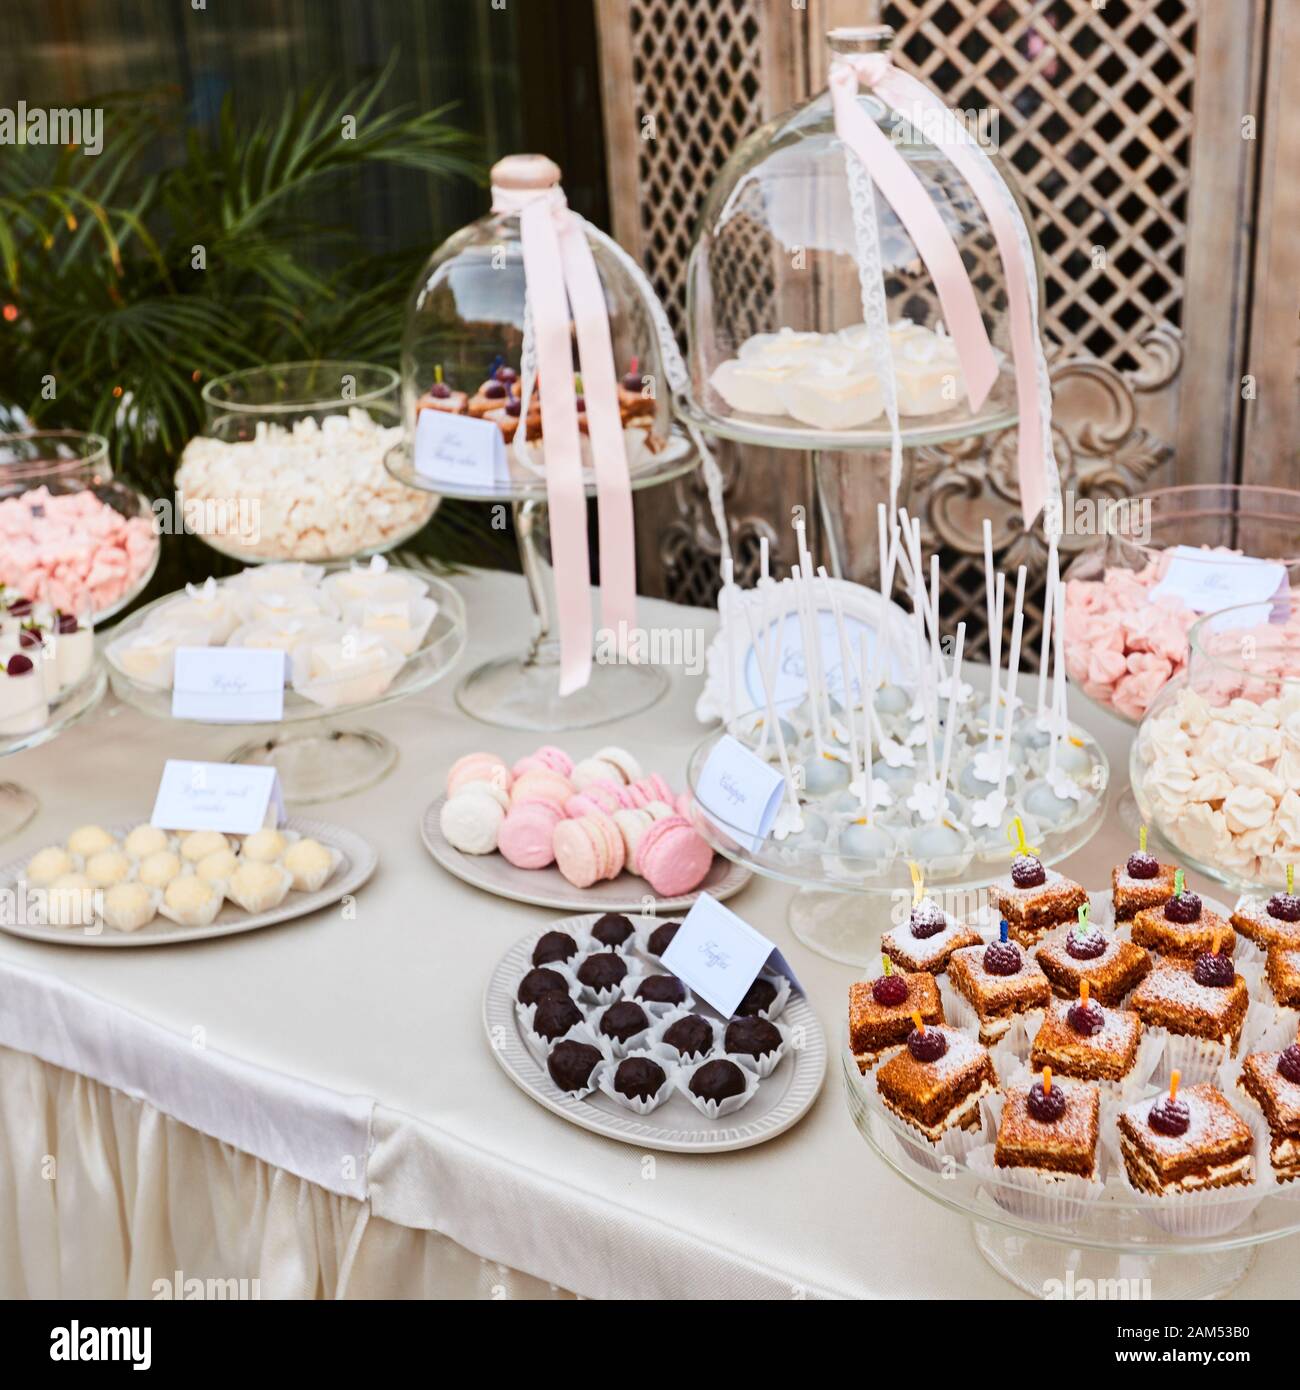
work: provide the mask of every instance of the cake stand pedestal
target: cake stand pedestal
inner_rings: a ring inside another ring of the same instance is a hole
[[[533,636],[525,652],[490,660],[467,675],[456,691],[457,705],[471,717],[492,726],[546,733],[592,727],[629,717],[650,708],[666,694],[671,680],[664,669],[651,663],[605,663],[598,652],[586,687],[563,697],[559,691],[559,642],[553,626],[554,600],[553,572],[547,558],[549,543],[545,477],[519,474],[518,463],[510,463],[516,474],[496,491],[461,488],[433,480],[416,470],[409,445],[405,441],[391,449],[385,461],[390,473],[405,485],[462,500],[510,505],[531,605]],[[676,429],[660,454],[630,477],[633,491],[670,482],[692,470],[699,460],[686,434]],[[595,479],[585,478],[587,496],[595,496]]]

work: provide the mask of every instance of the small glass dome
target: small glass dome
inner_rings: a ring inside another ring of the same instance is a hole
[[[845,147],[836,133],[830,91],[823,91],[808,102],[765,123],[741,143],[721,171],[704,205],[687,272],[692,413],[709,431],[745,442],[799,448],[888,447],[889,427],[863,320]],[[938,210],[970,275],[981,316],[999,364],[998,378],[978,413],[972,413],[964,390],[959,359],[945,328],[938,292],[907,230],[878,188],[874,198],[902,428],[908,443],[927,443],[1005,428],[1016,420],[1007,290],[995,236],[980,203],[950,160],[917,127],[863,87],[856,100],[902,155]],[[881,53],[894,37],[888,26],[831,30],[827,57]],[[989,151],[998,172],[1015,194],[1013,177],[995,151]],[[987,149],[989,133],[967,128]]]
[[[433,254],[418,277],[408,303],[401,358],[402,413],[408,439],[418,451],[417,420],[426,409],[467,415],[496,423],[505,437],[508,468],[520,485],[534,485],[545,469],[544,432],[539,396],[547,384],[539,381],[528,410],[524,463],[511,446],[519,423],[526,288],[520,221],[516,208],[523,201],[559,188],[560,169],[545,156],[514,155],[499,161],[491,171],[495,210],[452,235]],[[606,303],[630,472],[652,468],[668,445],[671,423],[671,401],[650,306],[610,242],[592,227],[584,224]],[[591,456],[576,334],[571,336],[584,468],[590,478]]]

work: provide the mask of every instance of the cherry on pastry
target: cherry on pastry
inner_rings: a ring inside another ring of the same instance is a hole
[[[1008,941],[998,941],[990,944],[986,949],[983,959],[984,968],[987,973],[998,976],[1009,976],[1018,973],[1022,967],[1021,953],[1016,945]]]
[[[1199,895],[1185,891],[1181,896],[1176,896],[1168,900],[1164,907],[1164,916],[1167,920],[1177,924],[1187,925],[1196,922],[1201,915],[1202,905]]]
[[[1278,1065],[1278,1071],[1286,1079],[1294,1084],[1300,1084],[1300,1044],[1293,1043],[1280,1054]]]
[[[1156,857],[1147,852],[1139,851],[1130,856],[1126,864],[1126,872],[1130,878],[1141,880],[1155,879],[1159,874],[1160,866]]]
[[[908,985],[901,974],[886,974],[876,979],[872,986],[872,994],[875,1001],[885,1007],[893,1007],[904,1002],[908,995]]]
[[[1065,948],[1068,955],[1077,960],[1093,960],[1104,954],[1107,948],[1106,938],[1100,930],[1093,928],[1083,931],[1076,929],[1071,930],[1066,939]]]
[[[931,901],[925,901],[911,909],[909,925],[911,935],[917,939],[927,939],[942,932],[947,924],[942,910]]]
[[[429,394],[436,399],[446,399],[450,397],[452,393],[450,388],[445,382],[436,382],[430,387]]]
[[[1027,1112],[1036,1120],[1043,1123],[1052,1123],[1062,1116],[1066,1107],[1066,1098],[1064,1090],[1058,1085],[1046,1088],[1043,1082],[1039,1081],[1031,1085],[1027,1100]]]
[[[1067,1011],[1067,1021],[1072,1030],[1080,1035],[1091,1036],[1101,1031],[1105,1025],[1105,1017],[1101,1009],[1096,1004],[1077,1002]]]
[[[910,1053],[918,1062],[933,1062],[945,1055],[947,1048],[946,1038],[937,1028],[931,1028],[922,1032],[914,1028],[908,1036],[907,1045]]]
[[[1300,922],[1300,895],[1289,893],[1279,893],[1272,896],[1267,902],[1267,912],[1275,919],[1291,923]]]
[[[1193,976],[1196,982],[1203,986],[1215,988],[1228,988],[1235,982],[1236,974],[1232,958],[1221,953],[1203,952],[1197,956],[1193,970]]]
[[[1013,885],[1020,889],[1042,886],[1046,881],[1046,872],[1042,863],[1037,857],[1030,855],[1017,855],[1012,862],[1010,874]]]
[[[1170,1137],[1177,1137],[1186,1133],[1190,1126],[1190,1112],[1186,1104],[1171,1096],[1166,1096],[1154,1104],[1148,1116],[1148,1123],[1155,1132]]]

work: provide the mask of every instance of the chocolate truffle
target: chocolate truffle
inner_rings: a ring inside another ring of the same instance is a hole
[[[538,1002],[533,1022],[533,1031],[548,1041],[552,1041],[563,1036],[576,1024],[582,1021],[583,1014],[568,994],[547,993]]]
[[[714,1036],[712,1027],[706,1019],[697,1014],[689,1014],[675,1021],[663,1034],[663,1042],[685,1056],[701,1056],[712,1049]]]
[[[782,1044],[781,1034],[776,1026],[767,1020],[755,1017],[736,1018],[727,1026],[724,1037],[724,1047],[729,1052],[749,1055],[756,1058],[775,1052]]]
[[[592,1072],[603,1059],[599,1050],[592,1045],[571,1040],[566,1040],[556,1044],[548,1055],[547,1068],[553,1082],[563,1091],[571,1093],[585,1089],[589,1085]]]
[[[517,997],[519,1003],[525,1006],[539,1002],[546,994],[557,993],[567,995],[569,991],[568,983],[559,972],[546,968],[533,968],[524,976],[518,988]]]
[[[686,996],[685,986],[679,978],[670,974],[656,974],[645,978],[637,988],[637,998],[651,1003],[680,1004],[684,1003]]]
[[[770,981],[759,976],[746,992],[735,1011],[736,1016],[741,1017],[754,1016],[770,1008],[777,996],[777,987]]]
[[[636,1034],[650,1026],[650,1020],[644,1009],[638,1004],[629,1000],[620,1000],[607,1007],[601,1016],[598,1029],[601,1034],[625,1042]]]
[[[588,956],[577,971],[577,978],[581,984],[597,991],[608,989],[617,986],[627,974],[628,967],[625,958],[613,952],[603,952]]]
[[[656,1096],[666,1081],[666,1073],[656,1062],[644,1057],[631,1057],[620,1062],[615,1072],[613,1083],[614,1088],[619,1094],[631,1099],[649,1100]]]
[[[745,1076],[738,1064],[726,1059],[718,1059],[704,1063],[695,1071],[689,1084],[692,1094],[703,1100],[720,1102],[728,1098],[740,1095],[746,1090]]]
[[[629,918],[623,914],[605,913],[592,927],[592,939],[607,947],[612,948],[621,946],[633,936],[634,928]]]
[[[673,921],[664,923],[655,929],[649,936],[647,945],[651,954],[661,958],[670,945],[680,926],[680,922]]]
[[[544,934],[537,942],[532,957],[533,966],[542,966],[557,962],[566,962],[579,952],[575,939],[567,933],[559,931],[552,931]]]

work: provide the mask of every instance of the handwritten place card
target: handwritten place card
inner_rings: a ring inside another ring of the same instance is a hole
[[[270,723],[282,720],[285,677],[285,654],[282,650],[232,647],[198,648],[178,647],[175,653],[172,710],[173,718],[225,723]]]
[[[1150,590],[1152,598],[1176,597],[1195,613],[1215,612],[1231,606],[1250,604],[1264,604],[1285,588],[1287,576],[1284,565],[1249,557],[1215,553],[1189,546],[1174,546],[1169,550],[1170,561],[1164,577]],[[1267,607],[1253,621],[1268,621]]]
[[[419,412],[414,449],[414,464],[416,471],[433,482],[448,488],[468,492],[499,492],[509,482],[503,433],[494,422],[427,408]]]
[[[793,991],[804,992],[795,974],[779,950],[749,924],[708,894],[702,894],[691,908],[662,958],[663,966],[685,982],[693,992],[729,1020],[744,995],[764,968],[788,978]]]
[[[151,818],[151,825],[168,830],[211,830],[240,835],[250,834],[268,825],[277,826],[284,822],[285,808],[277,770],[274,766],[198,762],[169,759],[165,765]]]
[[[699,779],[695,796],[703,811],[718,829],[754,853],[770,833],[780,806],[784,785],[782,773],[762,759],[730,735],[724,735],[711,752]]]

